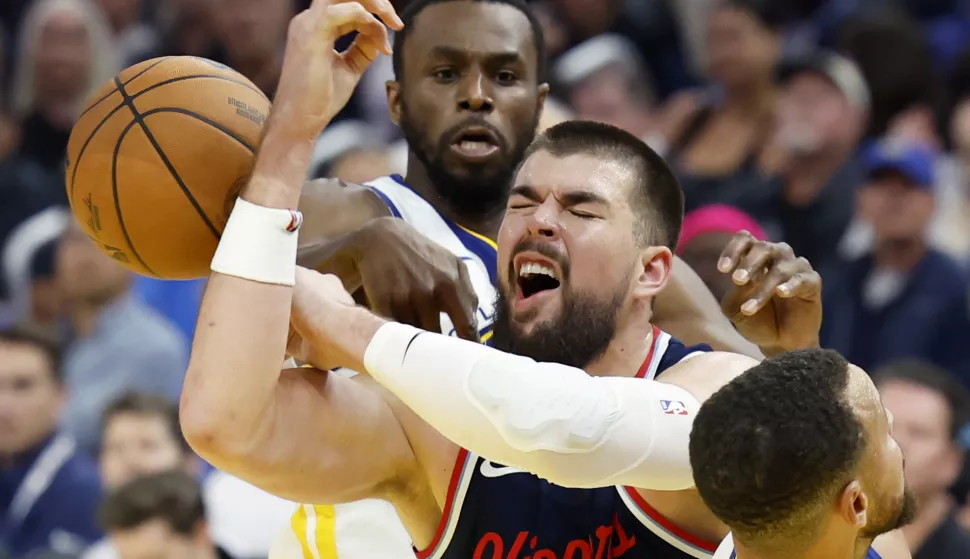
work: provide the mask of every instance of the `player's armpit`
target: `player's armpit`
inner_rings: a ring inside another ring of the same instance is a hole
[[[872,544],[872,548],[879,554],[882,559],[912,559],[912,555],[907,542],[901,530],[896,530],[883,534],[877,537]]]
[[[418,474],[417,462],[401,426],[388,406],[376,391],[349,378],[309,368],[283,370],[271,402],[248,440],[209,431],[197,421],[183,425],[187,439],[202,457],[217,467],[283,498],[306,503],[333,504],[375,497],[396,501],[405,492],[424,483]]]
[[[699,276],[680,258],[675,256],[670,280],[664,290],[656,296],[652,323],[688,344],[696,344],[705,343],[717,350],[733,352],[749,356],[760,360],[763,356],[759,348],[742,337],[723,313],[718,302]]]

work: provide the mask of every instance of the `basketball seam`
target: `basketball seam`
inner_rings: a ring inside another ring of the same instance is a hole
[[[120,135],[115,147],[112,159],[112,186],[113,196],[116,213],[120,227],[127,243],[131,250],[133,255],[150,274],[157,276],[159,275],[151,269],[140,255],[131,239],[130,235],[125,224],[120,202],[117,171],[118,171],[118,158],[123,141],[129,132],[138,122],[137,115],[123,130]],[[121,87],[119,79],[119,88]]]
[[[89,105],[79,116],[78,120],[105,100],[119,90],[115,88]],[[172,57],[163,57],[140,72],[125,82],[126,85],[130,83],[145,73],[149,71],[158,65]]]
[[[157,141],[145,122],[142,116],[134,105],[134,98],[128,95],[124,86],[116,76],[115,81],[124,100],[124,104],[128,106],[133,115],[134,119],[139,125],[149,141],[164,164],[167,168],[190,203],[195,209],[203,221],[217,239],[221,236],[217,229],[205,213],[198,201],[196,200],[187,186],[181,178],[174,166],[164,153]]]
[[[176,107],[160,107],[141,113],[142,119],[151,115],[161,113],[172,113],[181,114],[198,120],[222,132],[240,144],[252,153],[255,153],[255,148],[245,141],[246,140],[231,130],[220,124],[204,116],[197,113]]]
[[[191,79],[197,79],[206,78],[223,80],[238,84],[258,93],[268,100],[264,94],[256,88],[247,83],[232,79],[223,76],[211,74],[200,74],[174,78],[160,82],[138,92],[130,97],[133,100],[148,92],[168,84]],[[85,150],[96,134],[107,121],[121,109],[125,107],[124,96],[123,94],[123,101],[108,114],[102,120],[93,130],[82,146],[81,150],[79,150],[77,159],[74,163],[74,170],[72,173],[70,187],[68,194],[69,202],[73,208],[74,184],[78,167]],[[119,91],[117,87],[112,93]]]

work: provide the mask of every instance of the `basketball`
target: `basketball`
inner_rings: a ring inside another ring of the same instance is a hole
[[[99,248],[125,267],[138,274],[165,279],[191,279],[206,276],[220,236],[238,192],[247,180],[270,106],[269,100],[253,83],[227,66],[201,58],[178,56],[148,60],[124,70],[92,96],[70,135],[66,176],[67,195],[74,215]]]

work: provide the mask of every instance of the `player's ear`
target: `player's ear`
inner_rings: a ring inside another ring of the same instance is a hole
[[[399,125],[401,112],[400,105],[400,99],[399,95],[400,91],[400,83],[394,80],[388,80],[386,83],[386,92],[388,103],[389,115],[392,121],[395,125]]]
[[[673,256],[669,248],[661,246],[650,246],[640,252],[638,271],[634,289],[634,296],[638,298],[655,297],[666,285],[672,272]]]
[[[550,89],[549,83],[543,83],[538,86],[537,105],[537,117],[541,119],[545,106],[545,102]]]
[[[848,524],[860,530],[866,527],[868,519],[869,498],[862,488],[861,483],[857,480],[853,480],[846,487],[840,495],[837,507],[839,516]]]

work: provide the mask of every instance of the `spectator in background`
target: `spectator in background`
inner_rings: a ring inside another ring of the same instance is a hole
[[[106,491],[113,491],[139,477],[177,469],[202,480],[202,464],[189,447],[180,430],[177,406],[169,400],[153,395],[128,393],[108,406],[103,414],[100,461],[100,471]],[[208,527],[213,540],[234,555],[241,557],[266,557],[276,535],[289,519],[296,505],[275,497],[223,472],[214,471],[206,474],[202,482],[203,497],[208,511]],[[118,553],[110,539],[103,539],[85,552],[81,559],[118,559]]]
[[[892,364],[874,373],[874,379],[886,409],[893,414],[893,436],[906,456],[905,475],[908,486],[914,491],[918,501],[918,510],[914,521],[902,529],[915,559],[965,559],[970,556],[970,536],[959,527],[954,517],[955,507],[948,489],[953,485],[961,471],[966,453],[960,440],[970,420],[970,398],[966,389],[947,372],[927,363],[908,361]]]
[[[712,14],[708,29],[709,71],[714,87],[701,94],[690,92],[682,95],[697,97],[695,109],[688,111],[678,109],[679,121],[670,121],[667,158],[680,179],[685,193],[687,211],[709,204],[724,203],[749,211],[763,201],[768,191],[766,180],[757,163],[774,126],[775,96],[774,70],[779,54],[779,35],[774,22],[768,18],[767,3],[756,0],[724,0]],[[682,98],[671,102],[681,104]]]
[[[113,39],[113,45],[121,60],[121,65],[125,67],[148,59],[157,48],[159,39],[156,29],[152,26],[142,22],[141,17],[143,9],[143,0],[97,0],[108,22]]]
[[[225,63],[247,77],[272,100],[280,74],[288,24],[295,11],[294,0],[214,0],[215,6],[214,13],[217,19],[218,38],[227,50]]]
[[[868,180],[860,190],[858,209],[860,219],[870,222],[874,236],[873,249],[861,258],[843,263],[835,280],[827,282],[825,297],[825,317],[821,333],[823,345],[839,351],[855,364],[867,370],[873,370],[886,363],[903,358],[919,358],[936,364],[958,376],[964,384],[970,385],[970,354],[967,350],[970,337],[967,295],[967,275],[952,259],[928,246],[925,232],[934,208],[933,171],[936,154],[928,148],[903,142],[883,141],[872,146],[866,153]]]
[[[101,414],[107,405],[125,392],[136,391],[161,395],[174,400],[178,397],[188,359],[186,342],[174,327],[130,294],[131,274],[98,249],[72,219],[57,248],[56,265],[58,284],[64,296],[73,336],[65,357],[65,376],[69,397],[62,425],[76,437],[81,448],[92,455],[97,453]]]
[[[13,109],[22,126],[19,157],[35,162],[58,177],[62,176],[67,143],[72,126],[81,112],[88,95],[117,73],[120,67],[117,56],[111,46],[105,23],[98,9],[85,0],[39,0],[28,10],[22,30],[13,91]],[[63,185],[58,193],[63,198]]]
[[[853,62],[834,53],[817,52],[807,56],[788,60],[782,63],[779,70],[780,89],[776,129],[768,145],[763,163],[768,174],[777,177],[771,196],[763,209],[755,214],[768,231],[771,238],[788,242],[797,254],[806,258],[825,276],[827,268],[837,264],[837,248],[852,219],[857,188],[864,180],[864,170],[855,153],[866,127],[870,95],[862,74]]]
[[[733,207],[722,205],[710,205],[687,213],[684,218],[681,233],[676,252],[698,275],[712,292],[718,301],[722,301],[734,285],[731,276],[718,271],[718,262],[723,251],[727,244],[738,231],[746,230],[759,240],[767,240],[766,234],[751,216]]]
[[[198,56],[219,62],[225,63],[225,53],[217,38],[215,3],[220,0],[168,0],[160,5],[160,22],[162,30],[161,48],[156,56],[171,55],[181,55]]]
[[[24,328],[0,331],[0,519],[0,552],[4,549],[15,557],[22,557],[32,552],[46,551],[75,555],[101,535],[94,522],[94,514],[101,497],[100,485],[94,463],[84,454],[77,452],[73,438],[56,430],[65,397],[60,368],[59,348],[44,337]]]
[[[658,119],[654,109],[657,101],[649,77],[649,73],[632,42],[616,34],[604,34],[585,41],[566,52],[556,63],[553,71],[555,84],[565,87],[565,97],[576,112],[576,118],[606,123],[623,129],[648,142],[655,150],[662,152],[664,148],[664,136],[658,128]]]
[[[119,552],[120,559],[231,559],[230,554],[214,545],[207,532],[206,511],[198,485],[192,477],[180,471],[155,474],[135,479],[109,495],[98,514],[99,520]]]

